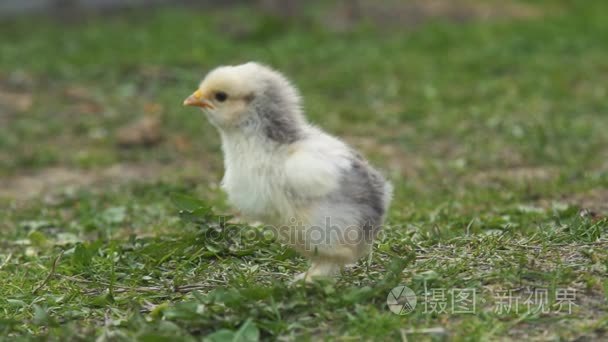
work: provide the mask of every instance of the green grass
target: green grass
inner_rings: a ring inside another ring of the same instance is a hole
[[[314,6],[308,19],[289,24],[242,8],[206,12],[168,9],[63,22],[44,18],[22,18],[5,22],[0,29],[0,96],[0,125],[0,195],[0,336],[11,339],[89,340],[97,336],[112,340],[212,340],[299,339],[480,340],[515,339],[564,340],[605,338],[608,327],[607,295],[608,171],[608,113],[606,79],[608,75],[608,4],[602,1],[527,1],[544,16],[458,23],[437,19],[411,30],[362,25],[346,33],[333,33],[319,25]],[[262,228],[226,222],[232,212],[217,185],[223,171],[218,136],[202,116],[180,105],[206,71],[216,65],[249,61],[262,61],[286,73],[301,88],[310,120],[358,147],[394,181],[396,193],[387,223],[370,259],[346,270],[336,282],[288,285],[293,275],[306,269],[306,261],[273,240],[261,238]],[[152,148],[122,149],[115,144],[116,129],[145,114],[161,117],[164,140]],[[419,303],[413,312],[402,316],[391,313],[385,302],[390,289],[404,284],[416,291]],[[452,289],[475,289],[476,313],[451,313]],[[527,290],[548,289],[550,312],[536,313],[524,309]],[[445,290],[447,313],[426,313],[422,302],[425,289]],[[497,312],[498,296],[504,289],[522,297],[519,312]],[[556,294],[563,289],[577,291],[572,314],[558,310]],[[32,98],[32,104],[21,110],[13,106],[16,93]],[[118,164],[125,171],[110,172]]]

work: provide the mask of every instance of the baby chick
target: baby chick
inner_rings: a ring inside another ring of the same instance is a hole
[[[304,117],[297,89],[280,73],[266,66],[251,62],[242,65],[218,67],[207,74],[196,91],[184,101],[184,105],[200,107],[221,136],[225,170],[222,186],[228,196],[228,201],[246,217],[271,225],[281,241],[290,245],[312,262],[308,271],[295,278],[309,282],[315,277],[336,275],[345,264],[351,264],[370,251],[373,240],[380,229],[392,197],[392,186],[360,155],[340,140],[309,124]]]

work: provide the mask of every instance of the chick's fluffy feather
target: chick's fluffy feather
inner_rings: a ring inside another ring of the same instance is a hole
[[[357,153],[340,140],[307,123],[302,113],[298,92],[285,77],[269,68],[253,62],[241,65],[216,68],[204,79],[199,88],[204,94],[219,90],[227,93],[232,102],[214,103],[214,109],[207,111],[207,115],[220,132],[225,164],[225,173],[222,184],[230,203],[247,216],[274,226],[282,239],[311,260],[311,268],[299,277],[309,280],[314,276],[334,275],[345,264],[353,262],[369,251],[373,240],[383,222],[392,194],[392,186]]]

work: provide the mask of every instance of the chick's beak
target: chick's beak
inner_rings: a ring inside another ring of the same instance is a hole
[[[203,95],[199,89],[192,94],[184,100],[183,105],[186,106],[192,106],[204,108],[213,108],[213,105],[207,100],[203,97]]]

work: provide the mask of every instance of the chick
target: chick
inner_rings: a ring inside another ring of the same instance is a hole
[[[207,74],[196,91],[184,101],[184,105],[200,107],[219,132],[221,138],[225,170],[222,186],[228,197],[228,201],[246,217],[271,225],[281,241],[291,246],[311,261],[310,268],[295,279],[309,281],[316,277],[325,277],[337,275],[344,265],[353,263],[370,251],[373,241],[381,227],[392,197],[392,187],[377,170],[371,167],[363,157],[340,140],[309,124],[303,114],[298,91],[282,74],[264,65],[251,62],[242,65],[218,67]]]

